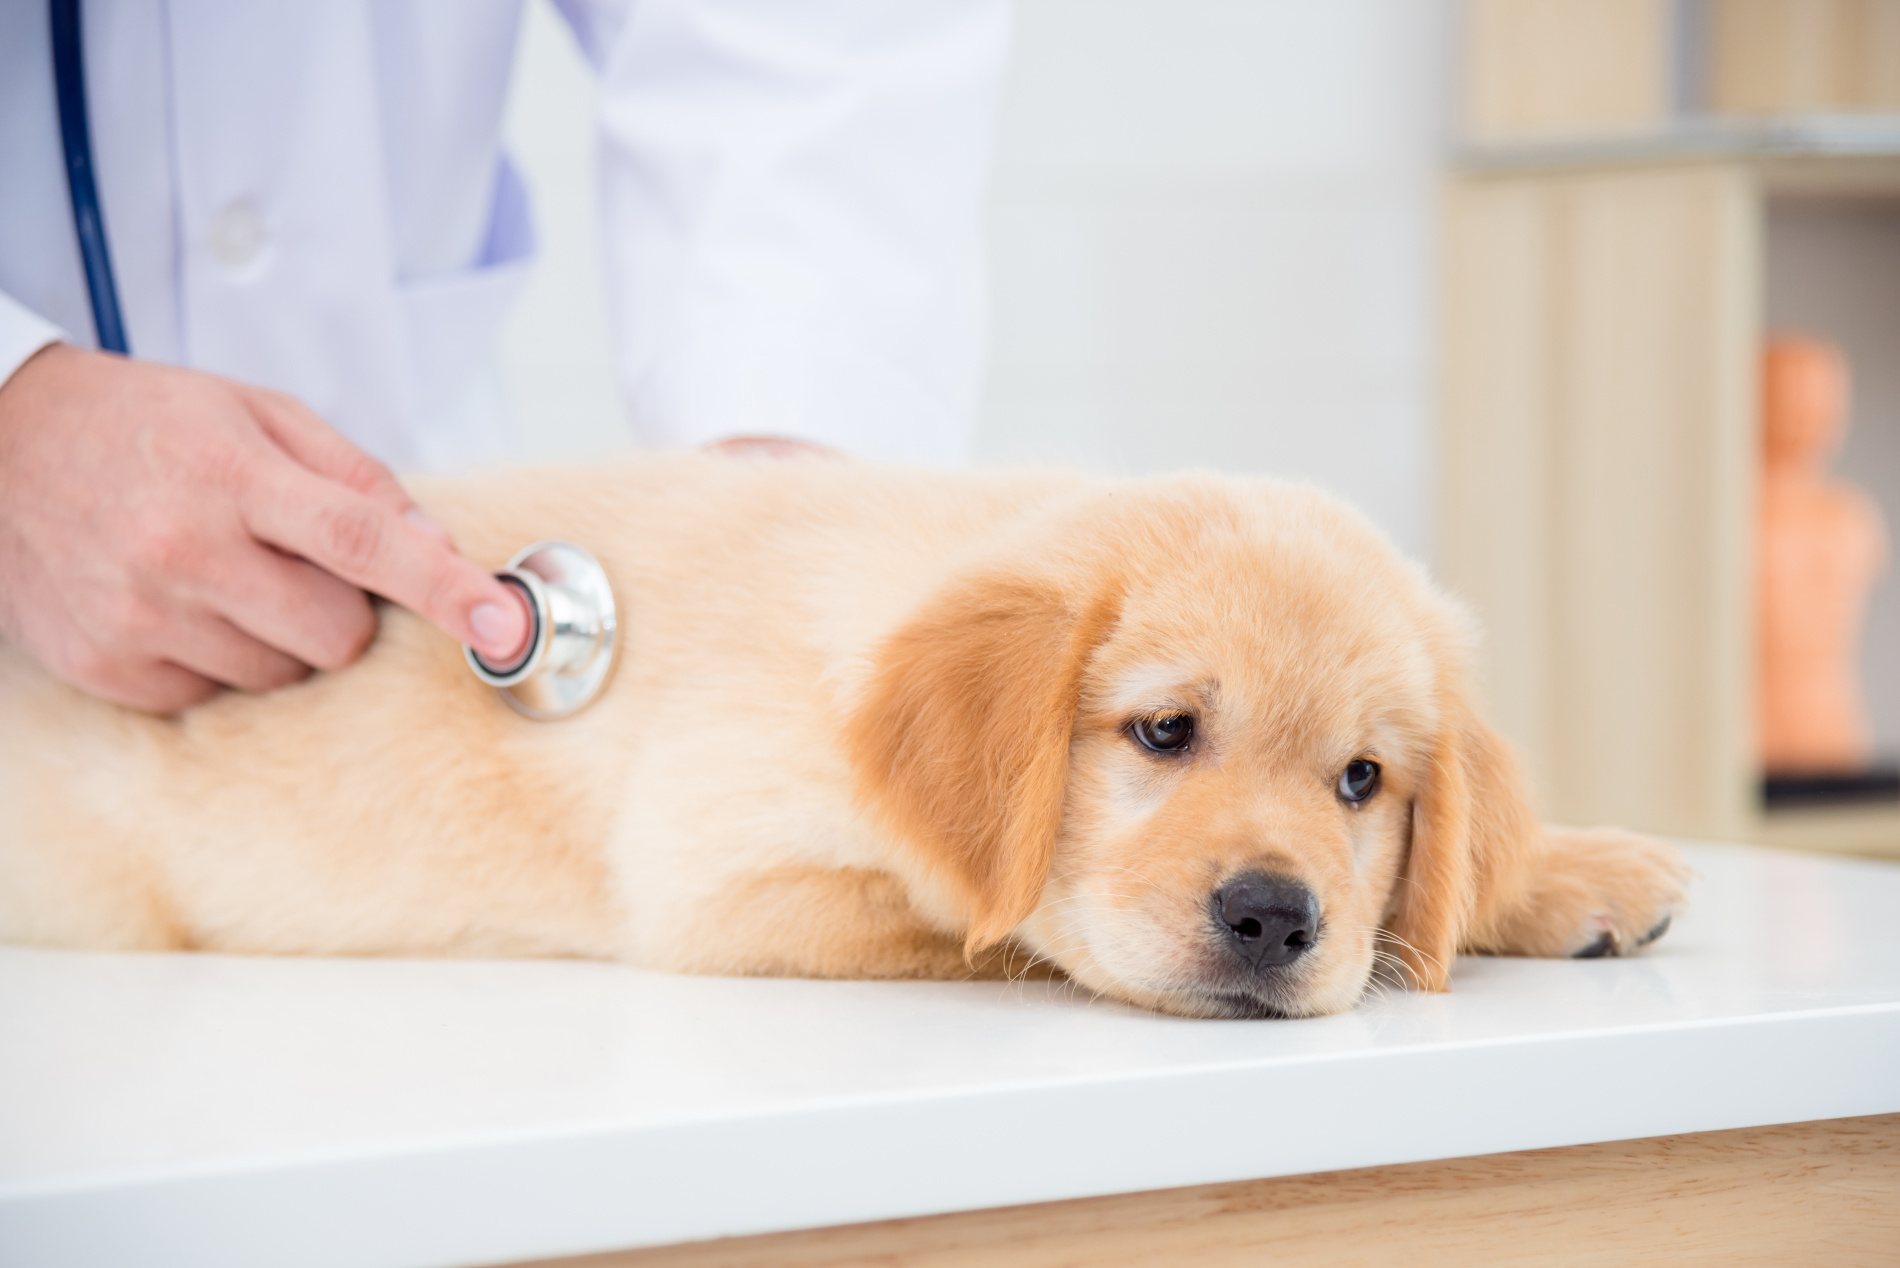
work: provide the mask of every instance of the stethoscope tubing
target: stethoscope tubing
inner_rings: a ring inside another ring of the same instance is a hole
[[[59,121],[74,223],[85,273],[99,348],[122,354],[130,354],[117,293],[95,179],[84,77],[80,0],[49,0],[49,19]]]

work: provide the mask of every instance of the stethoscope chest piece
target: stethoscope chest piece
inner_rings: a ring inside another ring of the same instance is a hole
[[[520,550],[496,576],[524,593],[533,625],[527,649],[517,662],[498,667],[466,646],[464,655],[477,677],[498,690],[509,705],[528,717],[545,720],[564,718],[585,707],[603,691],[613,670],[617,648],[617,617],[615,600],[602,567],[588,551],[573,543],[549,539]]]

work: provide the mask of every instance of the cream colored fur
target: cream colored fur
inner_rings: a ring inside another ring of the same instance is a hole
[[[1050,962],[1094,990],[1168,1011],[1201,1015],[1326,1012],[1352,1004],[1383,953],[1421,985],[1442,989],[1454,949],[1569,955],[1608,933],[1617,952],[1634,949],[1680,900],[1682,871],[1666,846],[1614,832],[1549,834],[1532,820],[1514,764],[1472,711],[1463,618],[1354,514],[1296,486],[1195,477],[1121,484],[1062,474],[924,474],[851,463],[685,455],[578,470],[527,470],[417,486],[417,497],[474,559],[496,565],[529,540],[568,537],[600,557],[623,604],[624,649],[613,686],[592,709],[558,724],[523,720],[471,676],[448,639],[395,608],[361,663],[266,697],[227,694],[172,720],[127,713],[57,684],[17,651],[0,647],[0,940],[49,946],[284,954],[586,956],[686,972],[880,976],[962,976],[968,954]],[[1328,924],[1307,966],[1256,1005],[1209,993],[1208,896],[1224,875],[1259,864],[1301,877],[1319,894]],[[1159,761],[1126,734],[1137,714],[1193,710],[1205,743],[1187,760]],[[1356,810],[1332,796],[1339,765],[1370,751],[1384,766],[1382,791]]]

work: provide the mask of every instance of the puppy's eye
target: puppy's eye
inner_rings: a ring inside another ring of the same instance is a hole
[[[1194,732],[1194,720],[1191,714],[1163,714],[1136,720],[1131,729],[1138,742],[1151,751],[1164,753],[1179,751],[1187,745]]]
[[[1362,758],[1348,763],[1339,778],[1336,788],[1337,796],[1349,803],[1360,803],[1367,799],[1378,787],[1381,769],[1377,763]]]

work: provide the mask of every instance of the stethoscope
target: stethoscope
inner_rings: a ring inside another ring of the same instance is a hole
[[[590,552],[570,542],[548,540],[524,548],[495,576],[524,597],[532,626],[526,650],[512,662],[498,665],[465,645],[465,658],[478,679],[495,688],[516,711],[537,720],[569,717],[595,699],[605,687],[616,662],[618,617],[615,600],[604,570]],[[83,67],[80,0],[49,0],[49,19],[59,122],[72,211],[99,348],[124,355],[130,351],[116,288],[95,180]]]
[[[122,354],[129,352],[99,204],[93,166],[83,69],[80,0],[49,0],[49,20],[59,122],[73,217],[83,263],[99,348]]]

